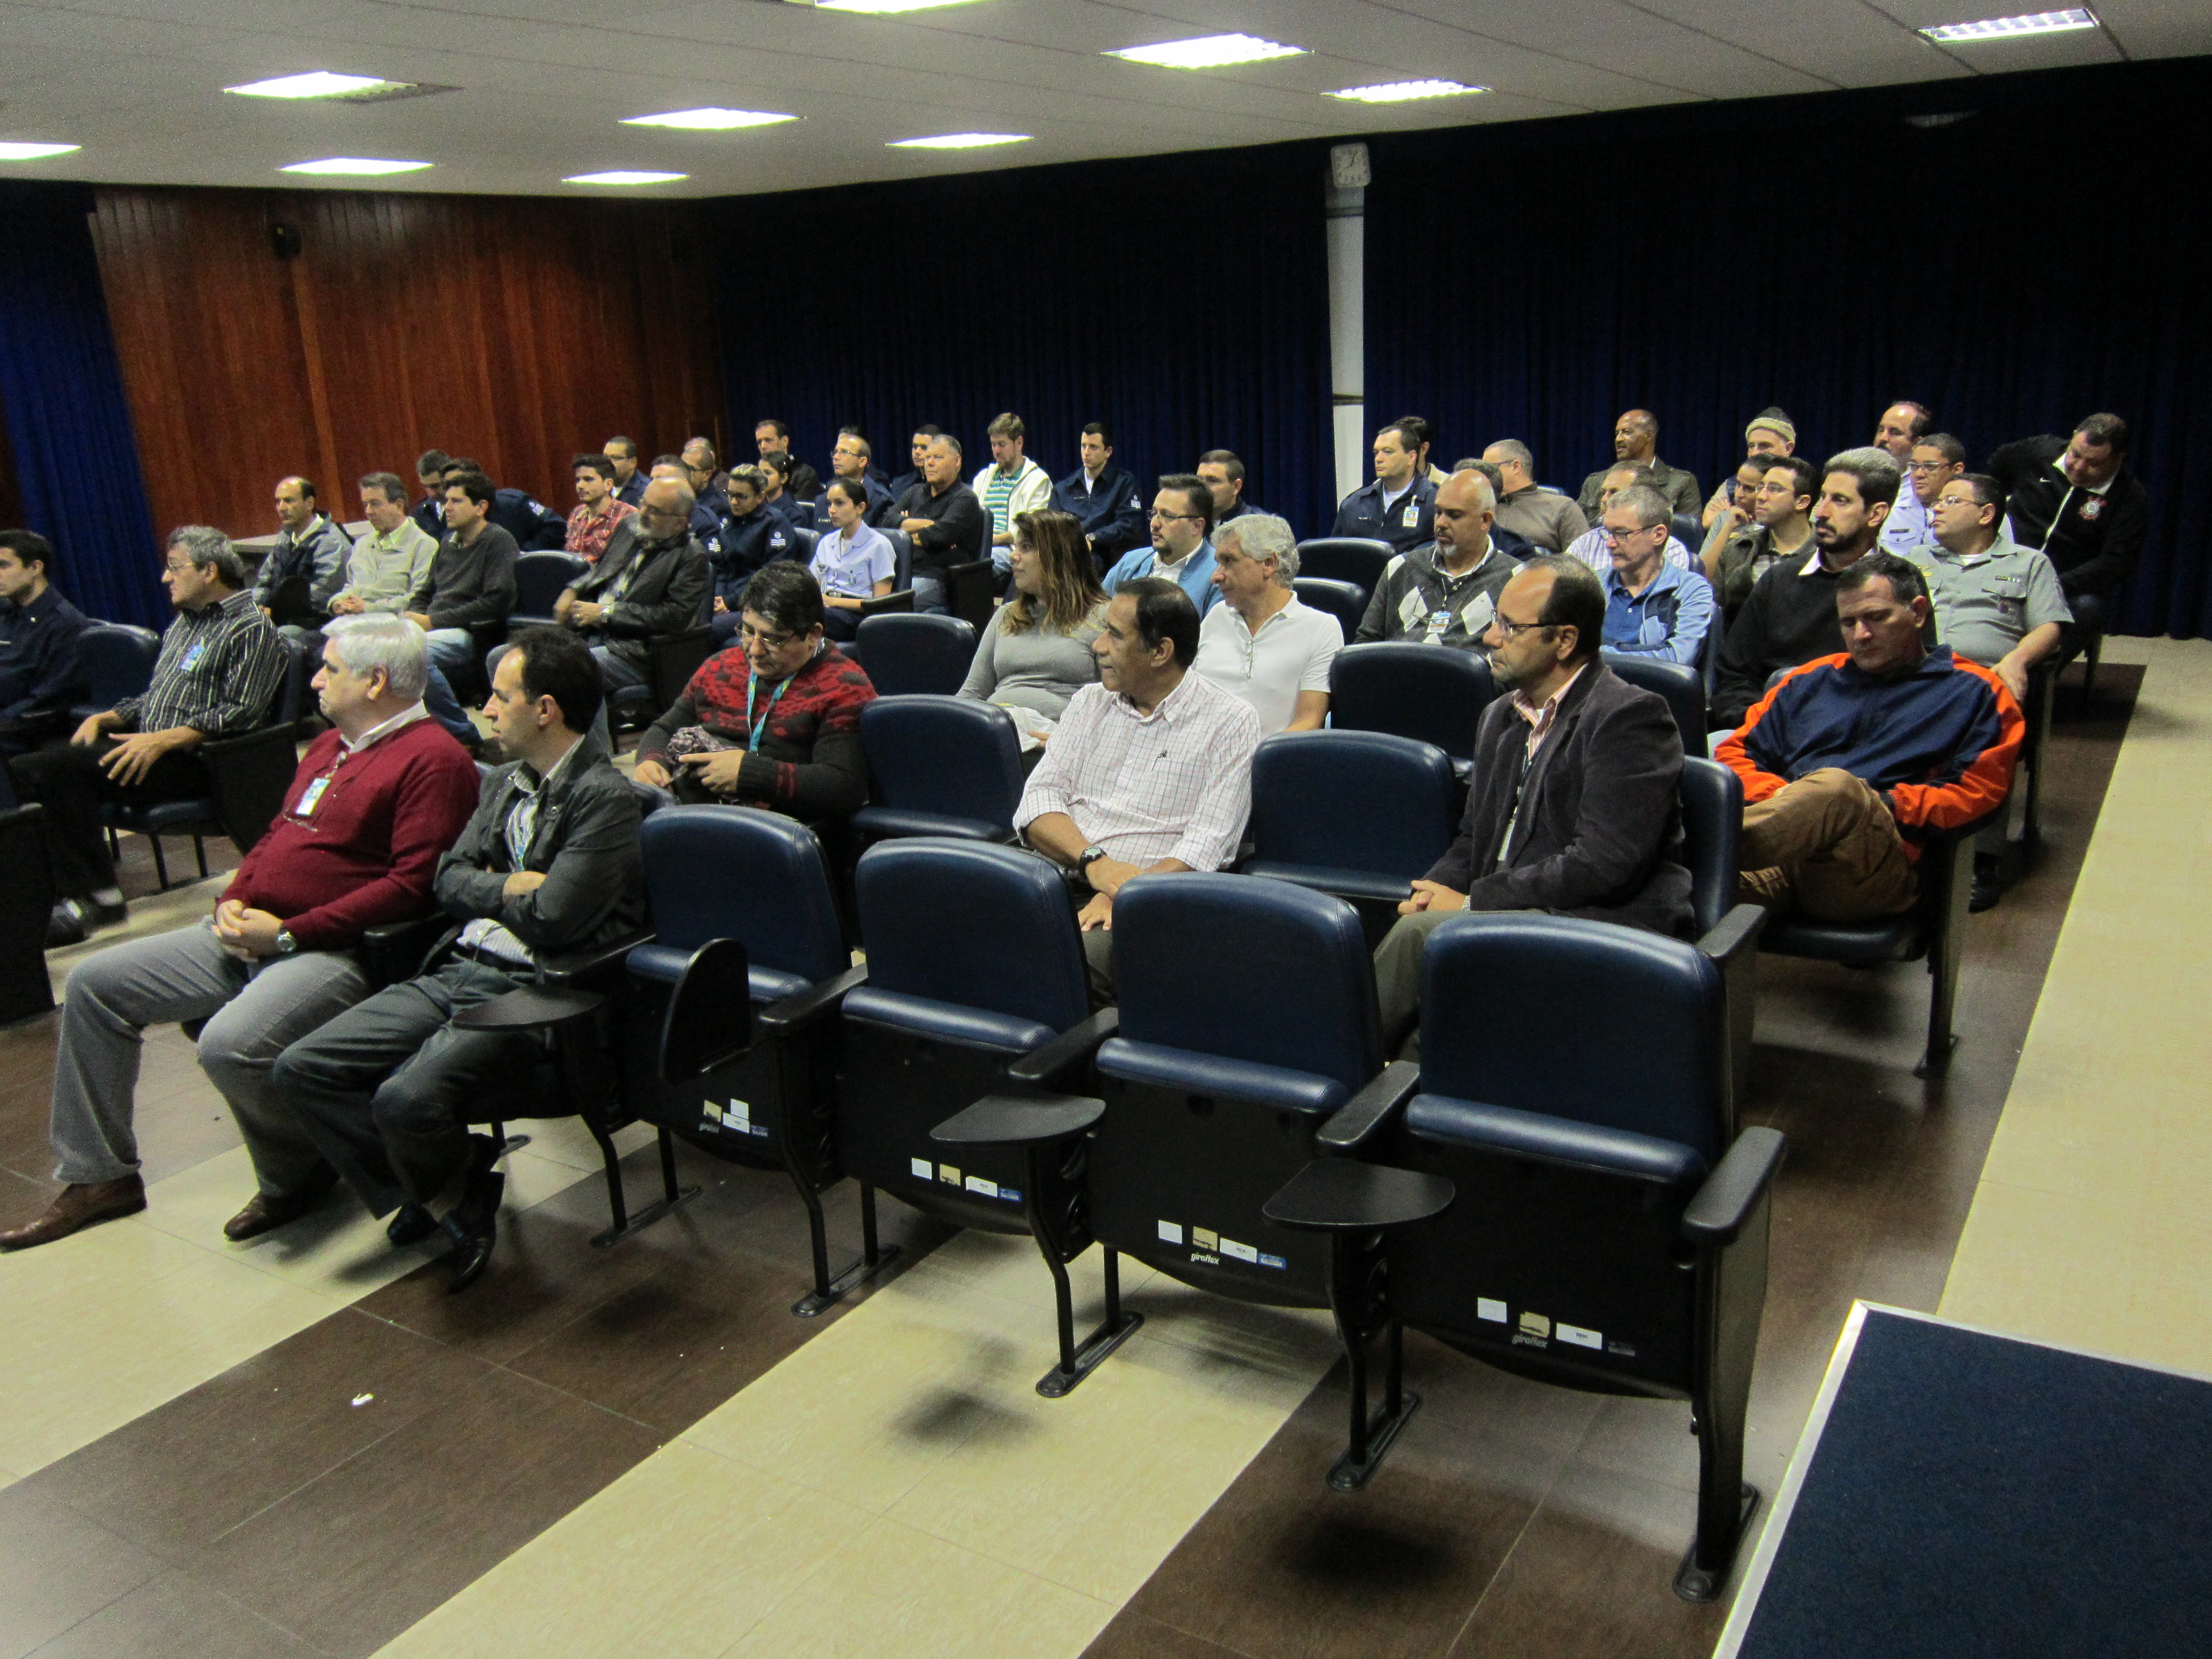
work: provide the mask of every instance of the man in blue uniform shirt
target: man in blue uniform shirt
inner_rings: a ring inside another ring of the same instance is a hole
[[[761,567],[777,558],[800,558],[803,541],[785,516],[764,504],[767,480],[760,467],[743,465],[732,470],[728,489],[731,509],[720,526],[719,550],[708,550],[715,586],[711,623],[719,643],[733,639],[740,624],[744,589]]]
[[[1346,497],[1340,507],[1332,532],[1334,536],[1363,538],[1383,541],[1400,552],[1427,548],[1434,540],[1433,507],[1437,485],[1418,472],[1419,438],[1395,422],[1376,432],[1373,447],[1374,480]]]
[[[1124,553],[1148,543],[1146,511],[1137,482],[1128,470],[1111,462],[1114,449],[1111,433],[1103,422],[1093,421],[1082,428],[1079,445],[1081,465],[1055,484],[1058,507],[1079,520],[1091,552],[1102,568],[1110,568]]]

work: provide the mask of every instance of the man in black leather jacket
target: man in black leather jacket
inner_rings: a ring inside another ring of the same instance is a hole
[[[479,1277],[489,1258],[503,1178],[492,1170],[501,1147],[467,1130],[502,1083],[527,1078],[544,1061],[544,1048],[532,1035],[458,1030],[454,1015],[534,981],[541,957],[601,946],[641,930],[646,916],[636,795],[587,732],[600,703],[599,674],[584,642],[560,629],[526,629],[497,669],[489,708],[510,762],[485,777],[477,811],[436,871],[434,897],[459,924],[430,954],[428,971],[374,994],[286,1049],[274,1066],[275,1085],[319,1148],[378,1217],[398,1209],[389,1232],[396,1244],[417,1241],[441,1224],[452,1239],[455,1291]],[[427,1207],[464,1170],[469,1177],[461,1199],[440,1223]]]

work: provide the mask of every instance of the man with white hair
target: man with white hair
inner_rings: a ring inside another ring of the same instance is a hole
[[[1258,716],[1262,735],[1320,729],[1327,716],[1332,662],[1343,643],[1342,627],[1331,614],[1304,605],[1292,589],[1299,562],[1295,538],[1287,522],[1273,515],[1253,513],[1220,527],[1214,539],[1215,568],[1212,579],[1223,600],[1205,613],[1194,672],[1248,703]]]
[[[479,785],[473,763],[422,707],[429,663],[426,636],[398,616],[341,617],[329,625],[315,686],[331,726],[307,747],[276,821],[247,854],[205,921],[118,945],[80,962],[69,977],[54,1067],[50,1125],[64,1189],[37,1218],[0,1235],[0,1249],[24,1249],[145,1207],[132,1108],[145,1026],[202,1020],[198,1058],[235,1116],[255,1167],[259,1190],[223,1230],[231,1240],[247,1239],[307,1212],[337,1179],[270,1084],[270,1067],[284,1048],[368,995],[373,986],[356,950],[366,929],[428,913],[435,866],[474,810]]]

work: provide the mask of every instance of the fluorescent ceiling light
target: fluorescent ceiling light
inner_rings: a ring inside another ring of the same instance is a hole
[[[759,127],[796,120],[795,115],[709,106],[623,119],[621,124],[702,131],[726,131]]]
[[[292,173],[311,174],[364,175],[386,175],[426,169],[433,166],[429,161],[350,157],[332,157],[285,166],[279,170]]]
[[[681,173],[631,170],[611,170],[566,177],[562,182],[586,185],[625,186],[651,185],[679,181],[690,176]]]
[[[1102,54],[1159,66],[1188,70],[1215,68],[1305,54],[1308,49],[1284,45],[1242,33],[1229,33],[1113,50]]]
[[[270,79],[226,88],[228,92],[239,94],[283,99],[305,99],[337,97],[374,91],[382,92],[405,88],[410,83],[320,70]]]
[[[815,0],[817,9],[879,15],[896,15],[957,3],[965,3],[968,0]]]
[[[886,147],[935,149],[963,149],[1030,142],[1031,136],[1009,133],[963,132],[926,137],[890,142]]]
[[[2090,9],[2075,9],[1931,27],[1918,31],[1932,41],[1950,43],[1984,40],[2098,27],[2100,21]]]
[[[0,142],[0,161],[31,161],[76,152],[82,147],[74,143],[26,142]]]
[[[1485,93],[1490,88],[1441,79],[1423,79],[1349,88],[1330,92],[1325,95],[1338,99],[1370,103],[1390,103]]]

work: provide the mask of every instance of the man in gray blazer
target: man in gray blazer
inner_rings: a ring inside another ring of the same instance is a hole
[[[639,836],[641,815],[634,791],[587,733],[601,702],[599,672],[584,642],[561,629],[525,629],[498,666],[488,708],[510,762],[485,777],[476,811],[435,872],[435,900],[459,924],[430,955],[428,972],[374,994],[285,1049],[274,1066],[273,1083],[318,1148],[378,1217],[398,1209],[388,1232],[395,1243],[416,1243],[441,1225],[453,1240],[453,1290],[472,1284],[489,1261],[503,1178],[492,1170],[501,1147],[466,1127],[488,1085],[532,1069],[544,1051],[529,1035],[459,1030],[453,1016],[533,981],[540,956],[600,947],[641,929],[646,913]],[[441,1223],[427,1206],[465,1170],[464,1195]]]
[[[1679,937],[1691,929],[1690,874],[1676,856],[1680,836],[1678,790],[1684,759],[1678,728],[1663,698],[1622,682],[1599,656],[1607,599],[1595,574],[1577,559],[1547,556],[1527,562],[1501,591],[1484,641],[1501,695],[1485,711],[1478,730],[1468,807],[1456,841],[1400,907],[1401,917],[1376,951],[1377,984],[1386,1042],[1398,1044],[1416,1019],[1421,951],[1435,927],[1468,911],[1540,911],[1622,923]]]

